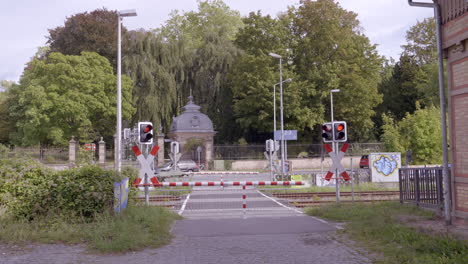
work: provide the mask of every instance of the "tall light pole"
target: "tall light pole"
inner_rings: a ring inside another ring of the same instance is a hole
[[[121,24],[124,17],[136,16],[137,14],[134,9],[131,10],[126,10],[118,11],[118,39],[117,70],[117,133],[116,131],[117,143],[115,149],[117,153],[116,157],[115,166],[118,172],[122,171],[121,170],[121,138],[122,124],[121,101],[122,103],[121,94]]]
[[[330,91],[331,109],[331,117],[332,127],[332,131],[334,131],[334,126],[333,121],[334,123],[333,108],[333,93],[336,92],[340,92],[340,90],[338,89],[333,89]],[[338,175],[338,169],[336,169],[335,174],[336,179],[335,183],[336,189],[336,198],[338,204],[340,201],[340,193]],[[333,134],[332,151],[337,154],[338,152],[338,142],[335,142],[335,137]]]
[[[276,83],[275,85],[274,83],[273,95],[273,99],[274,121],[274,134],[276,130],[276,123],[277,125],[276,118],[276,86],[280,84],[281,83]],[[293,80],[290,78],[287,79],[283,81],[283,83],[287,82],[291,82]]]
[[[285,161],[284,142],[284,132],[283,113],[283,95],[282,82],[283,84],[282,77],[282,56],[279,55],[274,53],[269,53],[269,55],[275,58],[279,59],[280,65],[279,70],[280,68],[280,112],[281,132],[281,165],[282,175],[286,174],[285,173]]]

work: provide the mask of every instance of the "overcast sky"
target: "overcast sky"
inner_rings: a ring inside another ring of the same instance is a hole
[[[2,38],[0,42],[0,80],[9,80],[18,81],[25,65],[35,53],[38,46],[45,46],[48,29],[63,25],[66,18],[74,14],[104,7],[110,10],[136,9],[138,16],[124,19],[124,24],[129,29],[135,29],[142,28],[147,29],[160,27],[168,18],[171,11],[176,10],[189,11],[197,8],[197,0],[58,0],[0,0],[2,11],[0,17],[0,34]],[[401,52],[400,46],[406,43],[405,33],[413,25],[425,18],[434,15],[431,8],[410,7],[406,0],[339,0],[340,5],[344,8],[357,13],[362,26],[373,44],[378,44],[378,50],[381,55],[398,59]],[[299,0],[223,0],[232,9],[237,10],[244,16],[253,11],[261,10],[264,15],[269,14],[275,17],[278,12],[285,11],[289,5],[298,5]]]

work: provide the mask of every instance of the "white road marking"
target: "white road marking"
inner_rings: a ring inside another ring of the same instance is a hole
[[[273,198],[270,197],[264,194],[258,190],[257,191],[258,193],[267,198],[271,200],[281,206],[290,210],[292,210],[298,213],[303,214],[303,212],[294,208],[289,207],[285,205],[284,205]]]
[[[303,214],[303,212],[298,210],[294,208],[289,207],[284,205],[273,198],[270,197],[264,194],[258,190],[256,191],[265,197],[273,201],[281,206],[291,210],[293,210],[299,213]],[[328,225],[334,226],[335,225],[333,225],[326,221],[322,219],[316,217],[310,216],[311,217],[320,222],[324,223]],[[338,229],[343,229],[342,227],[336,226],[335,227]]]
[[[182,206],[178,213],[179,215],[183,215],[182,214],[185,209],[187,203],[190,197],[190,195],[189,193],[184,201]]]

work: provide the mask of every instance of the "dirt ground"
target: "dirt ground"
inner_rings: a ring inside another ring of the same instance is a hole
[[[464,240],[468,242],[468,223],[456,222],[452,225],[446,226],[444,218],[440,216],[433,220],[422,219],[422,217],[405,215],[407,216],[399,216],[399,221],[418,230],[422,232],[433,234],[435,233],[443,235],[449,235],[459,239]]]

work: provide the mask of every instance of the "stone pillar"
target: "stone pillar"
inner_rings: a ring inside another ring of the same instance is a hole
[[[208,168],[208,165],[211,160],[212,162],[213,156],[213,141],[211,140],[206,140],[205,149],[205,168]]]
[[[157,166],[162,166],[164,163],[164,139],[165,135],[162,133],[158,133],[157,138],[157,144],[159,148],[159,150],[157,154]]]
[[[105,141],[104,143],[102,136],[99,142],[98,141],[99,147],[98,151],[99,153],[99,157],[98,164],[101,166],[105,166],[106,151],[105,146]]]
[[[72,136],[72,138],[69,142],[69,167],[72,168],[76,166],[76,143],[78,143],[74,140],[74,136]]]

